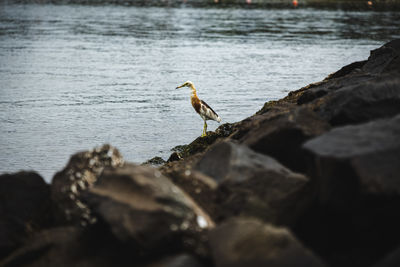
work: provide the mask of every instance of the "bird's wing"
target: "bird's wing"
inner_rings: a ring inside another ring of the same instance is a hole
[[[201,100],[201,104],[208,108],[211,112],[211,114],[205,114],[212,119],[216,120],[219,116],[205,101]]]

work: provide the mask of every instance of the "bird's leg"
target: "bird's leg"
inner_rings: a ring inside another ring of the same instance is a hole
[[[206,132],[207,126],[205,119],[204,122],[203,132],[201,136],[202,137],[206,136]]]

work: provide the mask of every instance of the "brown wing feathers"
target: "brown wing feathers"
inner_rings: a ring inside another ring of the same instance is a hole
[[[209,109],[210,109],[215,116],[218,117],[218,115],[205,101],[201,100],[199,101],[204,105]]]

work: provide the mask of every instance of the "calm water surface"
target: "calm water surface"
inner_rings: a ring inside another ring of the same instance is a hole
[[[189,89],[174,90],[176,86],[187,80],[194,81],[200,95],[222,118],[224,122],[235,122],[255,113],[266,101],[281,98],[291,91],[321,79],[346,64],[367,58],[370,50],[378,47],[390,39],[399,38],[400,16],[395,12],[353,12],[306,9],[291,10],[287,9],[261,10],[251,9],[175,8],[127,7],[120,6],[32,5],[0,4],[0,172],[11,172],[23,169],[35,169],[49,181],[55,172],[63,168],[72,153],[109,142],[119,148],[127,161],[142,162],[156,155],[167,158],[172,147],[189,142],[201,134],[203,124],[201,118],[193,111],[189,101]],[[210,121],[208,130],[214,130],[219,124]]]

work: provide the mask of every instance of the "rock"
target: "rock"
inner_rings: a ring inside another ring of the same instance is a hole
[[[162,165],[166,163],[166,161],[160,157],[157,156],[141,164],[144,165],[149,165],[157,167]]]
[[[216,214],[217,210],[215,201],[216,197],[216,193],[217,183],[213,179],[206,175],[200,172],[193,170],[193,166],[197,161],[192,162],[187,159],[179,161],[177,161],[169,164],[160,168],[160,171],[174,183],[182,189],[194,199],[213,219],[216,218]]]
[[[92,186],[105,167],[117,167],[123,165],[123,158],[117,149],[109,145],[103,145],[102,147],[98,147],[90,151],[80,152],[72,156],[66,167],[61,171],[55,174],[51,186],[51,195],[52,199],[55,204],[54,211],[56,218],[57,224],[67,224],[86,225],[95,221],[94,217],[90,215],[90,211],[86,205],[80,199],[81,192],[85,191]]]
[[[203,152],[211,145],[217,140],[223,138],[227,137],[235,130],[235,124],[225,123],[217,128],[215,132],[207,132],[207,135],[203,137],[197,137],[194,141],[187,145],[182,146],[178,146],[173,149],[174,153],[173,154],[174,156],[171,155],[169,162],[184,158]]]
[[[301,174],[294,173],[289,170],[270,157],[255,152],[243,145],[239,145],[232,142],[221,142],[211,147],[198,162],[194,169],[215,179],[218,184],[217,200],[219,220],[238,215],[255,216],[271,223],[292,225],[308,205],[311,198],[309,181],[307,177]]]
[[[240,134],[240,139],[236,134],[233,138],[246,145],[258,152],[273,157],[286,166],[295,171],[304,172],[306,164],[304,160],[304,152],[301,147],[304,142],[327,131],[331,127],[327,123],[320,118],[313,112],[305,108],[297,108],[292,110],[280,110],[277,112],[271,112],[253,117],[246,127],[251,129],[244,134]]]
[[[172,162],[180,160],[182,158],[178,155],[180,154],[176,152],[173,152],[168,159],[167,162]]]
[[[295,231],[308,246],[313,248],[334,266],[367,266],[378,260],[397,246],[400,239],[400,217],[398,213],[400,205],[400,114],[390,119],[379,120],[368,123],[352,126],[338,127],[324,134],[305,143],[304,147],[309,153],[309,174],[316,185],[318,205],[307,213],[297,226]]]
[[[313,86],[309,87],[305,90],[299,89],[303,92],[298,96],[297,101],[297,105],[302,105],[310,103],[319,101],[319,99],[344,87],[352,88],[364,83],[368,82],[376,77],[373,74],[361,72],[355,72],[357,73],[352,73],[345,76],[339,77],[335,79],[328,79],[318,83]]]
[[[29,236],[52,223],[50,192],[49,185],[45,183],[42,177],[34,172],[20,172],[12,174],[4,174],[0,176],[0,259],[7,255],[14,249],[25,241]]]
[[[178,145],[171,149],[171,151],[179,153],[182,153],[187,147],[187,145]]]
[[[356,86],[346,86],[324,98],[321,102],[314,106],[314,110],[324,119],[328,121],[332,125],[336,126],[366,122],[380,118],[386,118],[400,113],[400,79],[385,76],[371,80],[365,83],[360,84]]]
[[[145,251],[174,251],[184,247],[195,250],[198,254],[205,253],[202,248],[197,247],[198,243],[196,238],[200,238],[202,231],[213,227],[214,223],[204,211],[186,194],[171,182],[156,169],[145,166],[138,166],[131,164],[126,164],[122,167],[113,169],[105,169],[95,185],[88,192],[85,198],[87,203],[104,223],[108,225],[113,235],[122,243],[138,246]]]
[[[291,233],[288,229],[274,226],[268,224],[264,224],[257,220],[244,218],[241,219],[233,218],[215,228],[209,233],[210,245],[216,267],[241,267],[245,266],[250,267],[267,266],[271,267],[294,266],[326,266],[315,255],[301,244]]]
[[[400,114],[390,119],[376,121],[355,126],[338,127],[323,135],[311,140],[304,144],[304,148],[312,154],[313,162],[316,165],[311,167],[313,171],[311,175],[318,181],[319,187],[319,200],[323,203],[329,203],[341,209],[352,208],[348,205],[362,195],[373,195],[390,197],[400,196]]]
[[[378,74],[389,73],[395,75],[400,73],[400,38],[389,42],[379,48],[372,51],[370,56],[367,61],[362,68],[362,70],[369,73]]]
[[[325,77],[325,81],[345,76],[353,72],[357,72],[361,71],[362,67],[364,66],[367,61],[368,60],[366,60],[362,61],[354,62],[341,68],[340,70],[335,72],[336,73],[330,74],[326,79]]]

